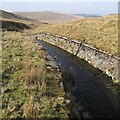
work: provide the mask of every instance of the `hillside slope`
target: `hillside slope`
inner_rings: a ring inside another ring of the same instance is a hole
[[[29,29],[30,27],[23,23],[11,21],[1,21],[0,19],[0,22],[2,22],[2,30],[5,31],[3,30],[12,31],[21,31],[25,29]]]
[[[60,22],[74,20],[76,19],[76,17],[65,14],[56,13],[56,12],[45,11],[43,12],[15,12],[16,16],[17,14],[23,16],[24,17],[28,17],[28,18],[37,20],[41,22],[45,22],[50,23]]]
[[[40,32],[45,32],[49,33],[56,34],[67,37],[70,39],[83,40],[90,45],[91,45],[99,49],[101,49],[110,53],[113,54],[117,55],[118,47],[118,16],[116,15],[110,15],[106,16],[97,18],[92,18],[84,19],[86,18],[81,19],[71,22],[64,23],[52,25],[42,27],[38,27],[33,31],[31,32],[35,33]]]
[[[11,31],[20,31],[31,28],[34,28],[39,25],[43,25],[47,23],[42,23],[35,20],[30,19],[25,17],[22,17],[18,15],[16,15],[12,13],[1,10],[0,11],[1,15],[0,13],[0,24],[1,22],[0,30],[1,28],[4,32],[4,30]]]
[[[0,10],[0,18],[15,19],[24,20],[31,20],[29,19],[28,18],[17,15],[14,14],[3,10]]]

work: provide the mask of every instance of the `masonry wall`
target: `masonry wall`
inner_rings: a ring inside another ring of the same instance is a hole
[[[45,41],[49,43],[65,50],[72,54],[76,55],[76,56],[85,60],[96,68],[98,68],[108,75],[109,76],[113,78],[111,79],[115,79],[118,80],[118,63],[120,60],[118,57],[110,55],[105,52],[101,50],[99,50],[93,47],[79,41],[75,40],[69,40],[68,38],[59,36],[58,35],[54,35],[45,33],[38,33],[40,34],[35,34],[33,35],[34,39],[36,36],[37,38]]]

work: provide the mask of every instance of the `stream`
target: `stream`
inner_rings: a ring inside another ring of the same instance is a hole
[[[66,94],[66,98],[70,99],[71,101],[69,108],[70,106],[70,118],[79,118],[91,116],[89,117],[93,118],[118,118],[119,116],[119,112],[118,95],[116,92],[112,92],[107,85],[110,80],[111,82],[111,78],[106,75],[100,71],[101,70],[95,68],[89,64],[85,61],[57,47],[48,43],[44,42],[41,40],[36,40],[37,43],[41,45],[42,45],[43,48],[51,54],[51,56],[55,58],[58,64],[59,65],[63,75],[63,83]]]

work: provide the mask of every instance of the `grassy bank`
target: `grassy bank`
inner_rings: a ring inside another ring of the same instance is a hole
[[[63,88],[61,88],[59,84],[62,78],[60,76],[61,72],[55,68],[51,66],[47,65],[48,59],[46,59],[47,52],[43,50],[42,46],[38,46],[29,36],[26,36],[27,32],[29,34],[35,33],[44,32],[56,34],[67,37],[70,39],[85,40],[85,42],[100,49],[104,50],[112,54],[117,55],[118,42],[117,31],[118,33],[117,26],[117,15],[112,15],[104,17],[90,19],[82,19],[75,21],[64,23],[54,24],[38,23],[34,21],[17,20],[7,19],[5,18],[0,20],[4,22],[5,26],[2,33],[2,47],[2,68],[0,72],[2,75],[2,82],[0,83],[2,87],[1,91],[2,103],[0,103],[2,116],[4,118],[45,118],[43,119],[52,118],[61,118],[68,119],[69,110],[68,105],[70,108],[70,101],[65,98],[65,93]],[[77,107],[75,108],[80,108],[74,104],[72,105]],[[25,28],[33,28],[27,30]]]
[[[1,110],[2,114],[2,118],[68,118],[68,114],[69,112],[66,106],[69,102],[69,101],[64,98],[64,90],[60,88],[58,84],[60,80],[58,76],[54,74],[54,69],[49,68],[49,71],[46,65],[45,55],[49,53],[47,53],[30,38],[19,32],[10,32],[6,31],[2,33],[2,72],[1,70],[2,76],[2,93],[1,95],[2,99]],[[50,93],[48,97],[48,92]]]
[[[34,33],[45,32],[49,33],[56,34],[67,37],[70,39],[74,39],[83,41],[83,40],[90,45],[91,45],[99,49],[106,51],[111,54],[117,55],[118,47],[118,16],[116,15],[110,15],[108,16],[96,18],[82,19],[71,22],[64,23],[60,24],[50,25],[39,26],[31,32]]]
[[[31,29],[33,29],[37,27],[38,26],[44,26],[48,24],[46,23],[40,22],[33,20],[35,21],[31,20],[26,20],[14,19],[4,18],[0,18],[0,23],[2,23],[1,27],[0,25],[0,30],[2,27],[2,31],[14,31],[19,32],[17,31],[23,32],[27,31],[25,30],[31,31]]]

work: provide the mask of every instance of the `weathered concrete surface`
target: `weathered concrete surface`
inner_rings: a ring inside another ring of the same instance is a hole
[[[98,68],[108,75],[108,76],[112,77],[113,80],[118,80],[118,63],[120,60],[120,58],[117,57],[109,54],[106,52],[95,48],[86,44],[81,42],[82,41],[72,40],[67,39],[69,38],[58,36],[59,35],[54,35],[46,33],[42,33],[44,32],[32,35],[33,38],[35,38],[43,40],[53,45],[58,46],[58,47],[63,49],[74,55],[78,56],[78,57],[83,59],[85,60],[96,68]]]

